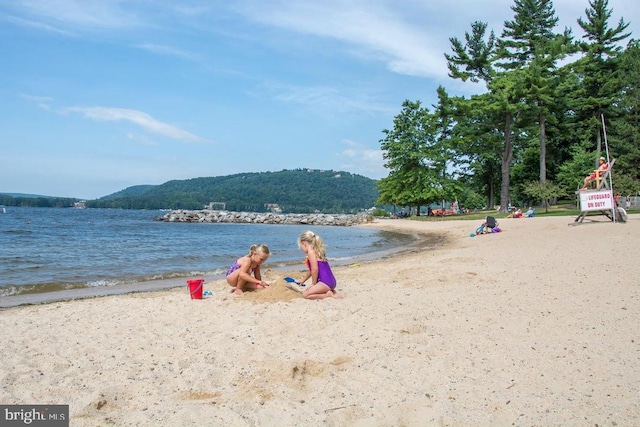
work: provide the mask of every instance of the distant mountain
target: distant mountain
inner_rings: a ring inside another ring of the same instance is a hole
[[[137,209],[200,209],[212,202],[216,203],[216,208],[220,209],[224,206],[225,210],[261,212],[277,209],[287,213],[319,211],[325,213],[352,213],[374,206],[378,196],[376,181],[366,177],[342,171],[303,169],[275,172],[245,173],[216,177],[206,177],[183,180],[173,180],[160,185],[142,185],[131,187],[93,201],[87,201],[86,207],[128,208]]]
[[[157,185],[135,185],[137,186],[132,186],[125,189],[104,197],[100,198],[100,200],[112,200],[125,197],[135,197],[143,195],[153,188],[157,187]]]
[[[58,198],[55,196],[36,195],[34,194],[14,193],[0,193],[0,195],[4,196],[8,196],[16,198]]]

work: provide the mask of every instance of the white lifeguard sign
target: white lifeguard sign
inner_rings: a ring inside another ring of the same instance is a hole
[[[580,192],[580,210],[584,212],[595,211],[610,210],[614,209],[614,201],[613,192],[608,189],[605,190],[584,192]]]

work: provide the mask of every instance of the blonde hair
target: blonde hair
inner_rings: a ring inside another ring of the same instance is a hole
[[[261,243],[259,244],[254,244],[250,246],[249,253],[246,255],[249,257],[258,252],[268,256],[270,255],[270,251],[267,245]]]
[[[298,243],[299,247],[303,242],[305,242],[311,245],[318,258],[326,262],[326,251],[324,243],[320,236],[319,236],[312,231],[306,231],[301,233],[298,239]]]

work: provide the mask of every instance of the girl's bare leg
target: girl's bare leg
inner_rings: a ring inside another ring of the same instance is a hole
[[[319,282],[304,291],[303,294],[304,298],[309,299],[323,299],[331,297],[336,298],[343,298],[343,296],[334,291],[327,285],[321,282]]]
[[[261,289],[264,287],[261,285],[257,285],[252,282],[247,282],[239,278],[236,285],[229,283],[234,289],[230,290],[237,295],[242,295],[243,292],[248,291],[256,291],[257,289]]]
[[[232,287],[231,292],[237,295],[241,295],[245,289],[249,287],[247,283],[239,277],[239,274],[235,274],[233,273],[226,278],[228,284]]]

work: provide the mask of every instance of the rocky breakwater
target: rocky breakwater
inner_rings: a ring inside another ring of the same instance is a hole
[[[373,221],[373,217],[367,213],[351,214],[286,214],[264,213],[240,212],[219,211],[207,210],[174,210],[154,219],[157,221],[170,222],[190,222],[213,223],[245,223],[268,224],[303,225],[350,226]]]

